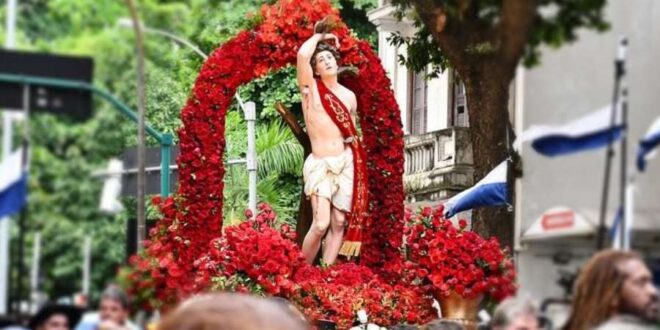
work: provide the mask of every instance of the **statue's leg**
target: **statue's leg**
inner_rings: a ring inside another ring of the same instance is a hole
[[[308,263],[312,264],[320,248],[321,242],[329,227],[331,222],[330,213],[331,203],[327,198],[321,197],[315,195],[311,195],[311,201],[313,212],[313,221],[311,226],[305,237],[302,247],[302,251]]]
[[[346,221],[346,217],[344,212],[332,206],[330,215],[331,217],[331,222],[330,229],[327,236],[325,245],[323,253],[323,259],[325,263],[329,265],[334,263],[336,259],[340,249],[342,245],[344,233],[344,229]]]

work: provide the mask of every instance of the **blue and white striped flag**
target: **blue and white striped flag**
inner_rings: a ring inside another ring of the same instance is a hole
[[[644,137],[640,142],[638,151],[637,156],[637,167],[640,172],[644,172],[646,165],[646,161],[655,155],[654,147],[655,148],[660,144],[660,117],[655,120]]]
[[[0,163],[0,218],[14,214],[21,210],[27,200],[27,172],[23,164],[23,150],[21,147]]]
[[[533,125],[521,134],[514,144],[515,149],[520,150],[520,145],[525,142],[530,141],[534,150],[546,156],[557,156],[569,154],[587,150],[595,149],[607,146],[608,141],[613,142],[620,138],[624,129],[619,110],[614,126],[611,126],[611,106],[607,106],[563,125]]]
[[[623,216],[623,208],[619,207],[615,215],[612,226],[610,230],[609,235],[612,240],[616,240],[618,236],[619,238],[621,227],[621,223]]]
[[[444,205],[444,212],[445,218],[450,218],[460,212],[478,207],[487,206],[496,206],[509,204],[509,198],[507,182],[508,159],[501,163],[481,180],[471,188],[465,190],[449,199]]]

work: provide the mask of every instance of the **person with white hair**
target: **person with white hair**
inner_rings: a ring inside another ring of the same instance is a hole
[[[530,300],[521,298],[507,298],[496,308],[491,321],[491,328],[494,330],[540,330],[538,316],[538,312],[536,308]]]

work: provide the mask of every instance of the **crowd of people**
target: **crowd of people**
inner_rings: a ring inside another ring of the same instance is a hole
[[[606,250],[596,254],[584,265],[576,281],[572,297],[572,304],[566,324],[554,326],[541,315],[531,300],[519,297],[512,297],[505,300],[496,307],[490,320],[479,325],[477,329],[504,330],[527,330],[550,329],[577,330],[637,330],[660,329],[660,302],[657,289],[654,285],[652,275],[639,254],[633,252]],[[313,328],[326,329],[323,325],[313,325],[289,302],[280,298],[263,298],[231,293],[210,293],[193,297],[181,303],[177,308],[155,324],[146,325],[147,330],[300,330]],[[24,325],[16,324],[3,319],[0,329],[17,330],[23,329],[40,330],[140,330],[139,326],[129,320],[129,301],[125,293],[117,286],[111,285],[105,289],[101,296],[98,312],[83,313],[81,309],[66,305],[45,305]],[[438,319],[422,326],[406,325],[392,326],[391,330],[456,330],[469,329],[463,323],[445,319]],[[359,325],[354,329],[385,329],[374,325]]]

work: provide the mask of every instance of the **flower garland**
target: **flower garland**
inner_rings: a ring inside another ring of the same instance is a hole
[[[180,153],[177,161],[179,170],[179,188],[175,196],[164,199],[157,198],[153,202],[161,208],[163,216],[150,234],[145,254],[134,260],[138,273],[149,273],[156,295],[167,304],[200,289],[188,278],[199,271],[194,261],[206,252],[210,242],[222,236],[222,217],[225,134],[225,118],[226,112],[238,87],[267,73],[295,63],[298,46],[311,36],[313,23],[329,16],[337,25],[333,32],[340,38],[342,65],[358,67],[358,76],[341,80],[358,95],[358,109],[367,156],[370,185],[370,218],[367,222],[364,245],[360,263],[378,272],[384,268],[384,261],[400,258],[401,233],[403,229],[403,135],[399,110],[386,75],[377,56],[367,42],[356,40],[346,25],[341,23],[338,11],[326,0],[282,0],[275,4],[262,6],[260,23],[248,31],[243,31],[214,51],[201,68],[190,97],[181,113],[183,125],[179,131]]]

